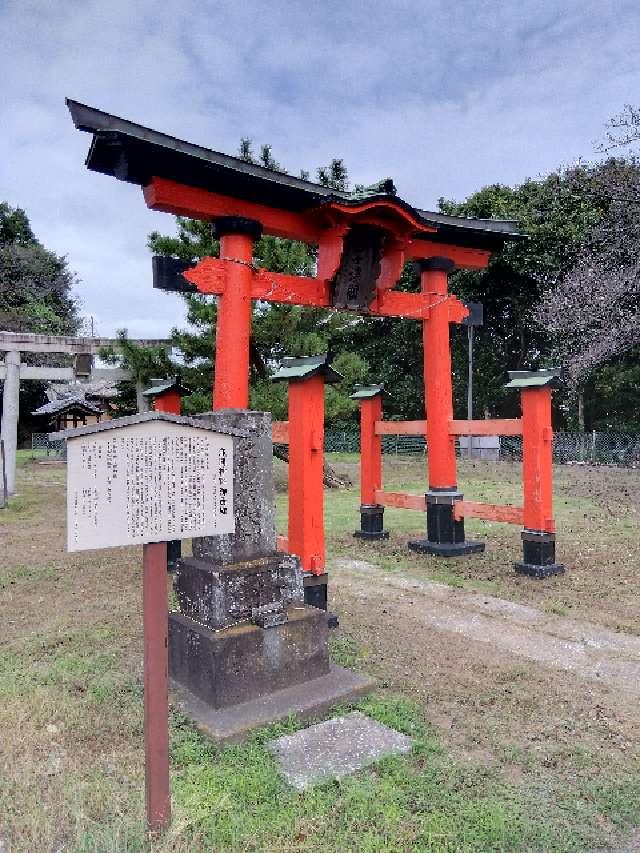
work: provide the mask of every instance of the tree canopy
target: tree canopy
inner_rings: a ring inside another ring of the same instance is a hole
[[[77,333],[81,323],[76,300],[72,292],[76,278],[69,268],[66,259],[45,248],[36,238],[24,209],[11,207],[7,202],[0,202],[0,331],[29,332],[58,335]],[[22,383],[20,391],[20,440],[31,430],[30,412],[43,403],[45,384],[41,382]],[[63,364],[64,356],[38,355],[23,357],[38,364],[48,363]]]
[[[77,302],[72,293],[75,277],[68,267],[66,259],[44,248],[34,235],[26,213],[21,208],[13,208],[5,202],[0,202],[0,328],[9,331],[27,331],[54,334],[74,334],[80,325]]]

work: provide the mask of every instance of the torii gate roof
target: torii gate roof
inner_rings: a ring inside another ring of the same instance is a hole
[[[522,239],[515,221],[458,217],[416,208],[396,195],[392,180],[386,180],[368,194],[340,192],[316,183],[271,170],[244,160],[187,142],[72,100],[66,99],[75,127],[94,136],[85,162],[89,169],[144,187],[156,177],[283,210],[298,212],[317,209],[331,202],[350,207],[384,200],[409,216],[414,221],[418,237],[422,226],[431,241],[491,251],[500,250],[505,242]]]

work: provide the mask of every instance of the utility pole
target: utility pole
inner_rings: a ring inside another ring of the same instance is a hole
[[[482,303],[465,303],[470,312],[468,317],[463,320],[463,324],[467,326],[468,344],[468,371],[467,394],[467,420],[473,421],[473,356],[474,334],[474,327],[483,325],[483,307]],[[467,437],[468,443],[468,457],[472,458],[473,443],[474,437],[470,435]]]
[[[468,376],[467,399],[467,420],[473,420],[473,353],[474,327],[470,324],[467,328],[468,338]]]

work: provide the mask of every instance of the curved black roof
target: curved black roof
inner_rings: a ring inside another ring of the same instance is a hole
[[[378,187],[369,195],[361,193],[353,195],[270,169],[172,137],[72,100],[66,99],[76,129],[94,134],[86,160],[87,168],[143,187],[155,176],[223,194],[292,211],[304,211],[331,201],[354,205],[380,198],[391,198],[430,228],[437,227],[437,232],[427,234],[430,240],[489,250],[500,249],[505,241],[522,239],[515,221],[457,217],[414,208],[396,195],[391,181],[384,182],[389,192],[381,193]]]

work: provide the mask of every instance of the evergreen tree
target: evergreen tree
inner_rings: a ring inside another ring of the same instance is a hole
[[[77,333],[81,325],[77,301],[72,292],[76,280],[65,258],[47,249],[37,240],[24,209],[11,207],[7,202],[0,202],[0,331],[27,332],[57,335],[72,335]],[[31,381],[20,384],[20,407],[19,442],[22,443],[38,424],[31,420],[30,413],[45,402],[45,383]],[[63,365],[69,361],[64,356],[50,355],[25,355],[22,359],[34,364]],[[0,401],[2,388],[0,384]]]
[[[122,329],[117,331],[117,344],[100,348],[99,357],[108,364],[117,365],[131,372],[133,378],[119,383],[119,414],[124,415],[144,411],[145,407],[141,393],[151,385],[151,380],[168,378],[177,372],[177,365],[172,362],[170,357],[162,346],[143,346],[129,340],[127,330]]]
[[[66,259],[44,248],[34,235],[26,214],[21,208],[12,208],[6,203],[0,201],[0,328],[7,331],[21,331],[54,334],[74,334],[80,325],[77,302],[72,293],[75,277],[68,267]]]

